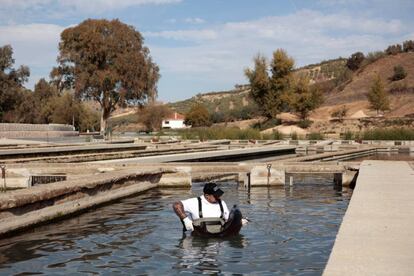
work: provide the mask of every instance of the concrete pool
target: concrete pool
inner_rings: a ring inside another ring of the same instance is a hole
[[[181,273],[194,274],[206,273],[213,274],[248,274],[273,275],[277,273],[301,275],[321,275],[330,254],[340,224],[353,191],[345,189],[338,191],[333,188],[332,178],[290,186],[284,187],[256,187],[248,192],[234,182],[221,183],[221,188],[225,190],[224,199],[230,207],[236,203],[251,222],[241,230],[240,235],[226,239],[204,239],[183,235],[182,226],[172,210],[171,205],[174,201],[200,194],[202,189],[202,183],[195,183],[192,189],[153,189],[137,196],[126,198],[100,208],[91,210],[77,217],[42,226],[17,236],[0,241],[0,274],[11,275],[25,273],[66,274],[134,274],[168,275]]]

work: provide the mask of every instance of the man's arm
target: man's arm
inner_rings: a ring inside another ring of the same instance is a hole
[[[184,211],[184,207],[181,201],[178,201],[173,204],[173,208],[177,216],[182,220],[186,217],[186,215]]]
[[[192,220],[187,217],[184,210],[184,207],[181,201],[178,201],[173,204],[173,208],[176,214],[184,224],[185,230],[194,230],[193,223],[192,225]]]

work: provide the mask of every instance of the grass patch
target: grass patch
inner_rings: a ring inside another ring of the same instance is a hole
[[[414,129],[410,128],[390,128],[386,129],[377,129],[369,130],[362,132],[359,136],[361,139],[366,140],[414,140]]]
[[[307,135],[307,139],[312,140],[324,140],[324,135],[322,133],[316,132],[312,132]]]
[[[352,140],[357,138],[357,135],[351,131],[348,130],[346,131],[341,135],[343,140]]]
[[[259,130],[250,128],[248,129],[240,129],[236,127],[202,127],[198,128],[185,129],[178,131],[178,135],[180,135],[182,139],[193,140],[193,139],[206,140],[217,140],[221,139],[240,140],[246,140],[251,139],[258,140],[277,139],[281,136],[279,132],[275,132],[271,134],[261,134]]]
[[[279,119],[269,119],[267,120],[262,122],[258,122],[253,125],[253,127],[254,129],[263,130],[267,129],[272,128],[281,124],[281,120]]]

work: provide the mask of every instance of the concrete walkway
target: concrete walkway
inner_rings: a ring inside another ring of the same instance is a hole
[[[407,162],[397,161],[364,161],[361,165],[356,187],[340,228],[327,265],[323,275],[414,275],[414,171]]]
[[[271,155],[275,156],[295,152],[296,146],[264,146],[262,147],[258,147],[239,149],[218,150],[202,152],[190,153],[170,154],[154,156],[142,157],[123,159],[116,159],[96,161],[87,163],[112,163],[110,164],[119,163],[156,163],[173,162],[196,161],[202,162],[211,161],[219,161],[231,158],[241,158],[250,156]]]

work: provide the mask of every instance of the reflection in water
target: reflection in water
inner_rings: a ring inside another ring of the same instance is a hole
[[[0,275],[12,275],[24,273],[40,273],[57,275],[78,274],[153,274],[162,275],[183,273],[234,274],[320,274],[327,261],[335,237],[350,197],[349,191],[334,191],[331,177],[321,184],[315,185],[303,183],[289,187],[254,187],[248,192],[234,183],[223,184],[224,200],[231,205],[236,204],[251,221],[247,226],[243,227],[239,235],[232,238],[220,239],[183,236],[182,226],[173,212],[171,206],[174,201],[199,195],[202,191],[202,185],[195,185],[192,190],[173,189],[164,191],[152,190],[144,194],[122,200],[116,203],[92,210],[75,218],[39,227],[34,230],[9,239],[0,240]]]
[[[178,256],[178,263],[173,267],[179,269],[184,269],[188,271],[198,271],[204,273],[218,273],[222,272],[221,269],[219,256],[226,247],[233,248],[231,257],[233,263],[237,263],[243,261],[243,257],[242,250],[246,243],[244,236],[240,234],[233,237],[221,238],[205,238],[189,235],[184,232],[182,237],[179,241],[178,247],[182,249],[181,256]]]

